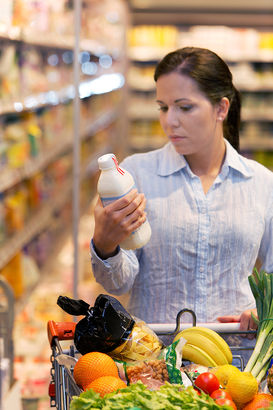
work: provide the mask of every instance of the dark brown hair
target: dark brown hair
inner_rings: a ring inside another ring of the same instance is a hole
[[[239,150],[239,136],[240,120],[241,100],[239,92],[234,86],[232,80],[232,75],[227,64],[216,54],[208,49],[195,47],[186,47],[169,53],[157,64],[154,75],[154,80],[157,81],[160,76],[173,72],[177,72],[181,74],[189,77],[196,81],[200,89],[210,101],[214,105],[220,102],[223,97],[229,98],[230,103],[229,112],[223,124],[223,128],[224,136],[236,150]]]

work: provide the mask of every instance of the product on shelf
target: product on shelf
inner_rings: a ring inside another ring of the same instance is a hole
[[[5,278],[12,288],[14,293],[14,297],[17,299],[22,296],[23,292],[24,292],[23,281],[23,273],[22,260],[22,256],[21,252],[18,252],[9,262],[5,267],[0,270],[0,275],[1,275]]]
[[[1,98],[0,108],[1,108],[13,100],[20,96],[20,77],[19,60],[18,49],[16,45],[8,43],[4,43],[1,47],[0,60],[0,100]]]
[[[3,138],[7,145],[7,151],[6,151],[8,166],[14,168],[22,167],[26,161],[29,157],[30,153],[30,147],[28,137],[24,127],[21,125],[19,117],[15,115],[11,115],[6,118],[4,128]]]
[[[23,229],[28,216],[28,210],[29,212],[28,203],[28,193],[27,188],[24,182],[18,185],[17,189],[13,188],[6,192],[4,200],[5,212],[5,221],[6,231],[8,235],[12,235],[14,233],[22,230]]]
[[[139,25],[141,26],[136,26],[130,29],[129,34],[129,41],[130,47],[143,47],[156,48],[171,49],[176,47],[177,45],[178,28],[174,26],[168,25],[164,26],[156,25]]]

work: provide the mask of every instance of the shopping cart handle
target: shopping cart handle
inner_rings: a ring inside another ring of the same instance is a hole
[[[56,322],[52,320],[48,321],[47,326],[48,339],[51,346],[55,338],[56,338],[60,341],[61,340],[71,340],[74,338],[76,323],[74,322]]]
[[[215,331],[220,333],[223,332],[223,333],[228,332],[238,332],[239,330],[240,323],[207,323],[198,323],[197,321],[196,326],[200,326],[207,327]],[[152,323],[148,324],[151,329],[157,333],[174,332],[176,328],[176,324],[174,322],[173,324],[163,323],[157,324],[159,323]],[[191,323],[181,323],[179,327],[179,331],[193,326],[193,324]]]

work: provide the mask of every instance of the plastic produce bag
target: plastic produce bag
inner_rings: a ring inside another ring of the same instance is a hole
[[[181,339],[162,349],[160,351],[156,357],[148,358],[144,360],[132,362],[116,362],[120,374],[124,375],[125,379],[129,384],[133,384],[140,380],[144,384],[151,390],[156,390],[166,382],[183,384],[185,386],[189,386],[192,384],[190,380],[182,370],[181,366],[182,362],[182,358],[181,354],[182,348],[186,341],[185,339],[181,338]]]
[[[81,300],[74,300],[64,296],[59,296],[57,303],[65,312],[75,316],[84,315],[86,316],[76,324],[75,331],[74,342],[77,349],[82,355],[93,351],[97,351],[107,353],[113,350],[122,344],[129,336],[134,326],[135,322],[131,315],[126,311],[117,299],[108,295],[100,294],[97,298],[93,307]]]
[[[108,354],[115,359],[118,359],[124,361],[141,361],[153,357],[157,357],[163,346],[162,342],[160,341],[158,337],[155,333],[145,322],[138,319],[134,317],[135,323],[130,334],[125,338],[123,338],[123,343],[118,347]]]

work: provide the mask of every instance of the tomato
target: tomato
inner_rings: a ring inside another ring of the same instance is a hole
[[[225,390],[221,389],[220,389],[213,391],[210,395],[213,399],[218,400],[216,399],[224,398],[232,400],[232,398],[230,394]]]
[[[221,406],[229,406],[233,408],[235,410],[237,410],[237,408],[233,400],[231,400],[227,398],[218,398],[220,399],[216,399],[215,402],[216,403]]]
[[[218,390],[220,385],[219,382],[218,378],[212,373],[210,372],[204,372],[197,376],[196,380],[195,381],[195,385],[201,389],[201,390],[210,395],[213,391]]]

